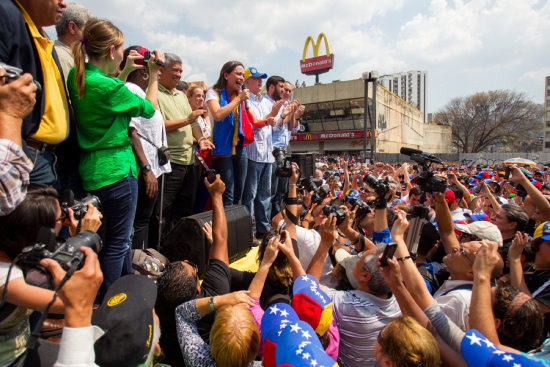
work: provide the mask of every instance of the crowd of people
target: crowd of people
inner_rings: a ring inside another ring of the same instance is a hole
[[[291,98],[293,85],[279,76],[269,76],[237,61],[225,62],[214,85],[181,82],[183,62],[179,55],[134,45],[126,48],[123,33],[111,21],[95,18],[85,7],[60,0],[0,0],[0,8],[0,116],[0,292],[0,366],[152,366],[156,363],[174,366],[505,366],[550,366],[550,189],[548,168],[506,166],[474,167],[451,163],[425,165],[385,162],[362,163],[355,155],[318,155],[314,175],[306,178],[297,164],[286,162],[291,133],[296,132],[305,107]],[[155,249],[181,218],[211,209],[212,221],[203,227],[210,245],[205,274],[199,277],[198,266],[187,259],[166,263],[154,277],[134,273],[131,249]],[[242,229],[228,228],[224,209],[237,203],[246,206],[252,218],[258,256],[254,271],[241,271],[229,266],[228,232]],[[64,315],[61,339],[54,343],[30,328],[41,328],[48,313]],[[57,42],[50,41],[42,28],[56,24]],[[61,192],[70,188],[81,203]]]

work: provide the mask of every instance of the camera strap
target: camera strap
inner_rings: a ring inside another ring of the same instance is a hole
[[[298,219],[293,213],[288,210],[288,208],[287,206],[286,215],[291,222],[295,225],[298,225]]]
[[[141,134],[140,133],[136,128],[136,131],[139,137],[144,139],[145,140],[154,147],[158,150],[159,149],[161,149],[155,145],[151,140]],[[163,135],[164,137],[164,132]]]

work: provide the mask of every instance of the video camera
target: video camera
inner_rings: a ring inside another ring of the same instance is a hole
[[[143,64],[146,68],[147,67],[152,53],[151,51],[146,51],[143,56]],[[161,67],[165,67],[165,63],[162,62],[156,59],[154,59],[155,64],[156,64]]]
[[[6,78],[6,84],[7,84],[21,77],[24,73],[22,69],[0,62],[0,68],[4,69],[5,73],[2,77]],[[33,81],[34,85],[35,84],[37,88],[36,92],[35,92],[37,97],[41,95],[42,90],[42,86],[41,85],[38,81],[34,80]]]
[[[312,204],[320,204],[330,193],[330,189],[327,185],[323,185],[323,179],[317,179],[312,177],[302,179],[298,185],[299,189],[304,190],[308,192],[313,192],[312,197]]]
[[[79,233],[75,236],[63,241],[58,241],[55,237],[55,232],[53,228],[48,228],[42,227],[38,233],[36,244],[24,248],[21,253],[14,259],[14,263],[22,269],[27,283],[36,286],[54,291],[55,287],[52,276],[47,269],[40,265],[40,260],[45,258],[52,259],[58,262],[63,269],[67,271],[71,270],[75,271],[83,267],[85,258],[85,254],[79,250],[82,247],[89,247],[98,254],[102,247],[102,242],[100,237],[97,233],[90,231],[84,231]]]
[[[79,201],[74,199],[74,193],[70,190],[65,190],[63,193],[60,204],[60,206],[63,216],[68,217],[68,209],[72,209],[74,218],[75,220],[80,221],[86,214],[88,210],[88,204],[91,204],[99,210],[101,211],[101,202],[97,196],[91,195],[85,197]]]
[[[286,156],[284,148],[274,148],[272,152],[275,159],[276,164],[276,168],[275,172],[276,176],[283,177],[290,177],[292,174],[292,164],[290,160]]]
[[[402,147],[400,151],[401,154],[408,155],[414,161],[419,163],[422,167],[421,171],[412,181],[412,183],[418,185],[422,191],[431,193],[436,192],[445,192],[446,187],[446,180],[442,178],[434,176],[433,172],[429,171],[429,167],[432,163],[443,164],[443,161],[434,155],[415,149]]]

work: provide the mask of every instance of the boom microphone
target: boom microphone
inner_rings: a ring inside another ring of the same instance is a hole
[[[400,153],[411,157],[411,159],[422,164],[424,164],[424,162],[429,161],[433,163],[443,164],[442,160],[436,156],[432,154],[415,149],[411,148],[402,147],[400,150]]]
[[[248,99],[244,101],[246,111],[247,111],[248,114],[249,110],[249,103]],[[243,82],[241,90],[243,91],[248,89],[246,85]]]

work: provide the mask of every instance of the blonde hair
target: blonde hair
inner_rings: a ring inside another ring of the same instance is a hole
[[[216,316],[210,334],[210,343],[211,351],[217,366],[224,367],[244,367],[249,365],[257,355],[260,342],[260,336],[258,328],[251,314],[246,305],[241,304],[239,305],[222,307],[216,311]]]
[[[75,83],[78,90],[79,99],[83,97],[85,89],[85,55],[91,58],[95,58],[99,59],[109,57],[110,47],[113,46],[118,47],[122,45],[124,41],[124,36],[122,32],[108,20],[92,19],[85,23],[83,33],[83,37],[80,42],[76,42],[73,47],[73,51],[75,66]]]
[[[420,366],[427,367],[438,367],[440,364],[440,352],[436,341],[432,334],[415,320],[412,317],[406,316],[397,319],[388,324],[379,335],[378,342],[382,352],[391,360],[394,365],[402,367],[416,367]]]

